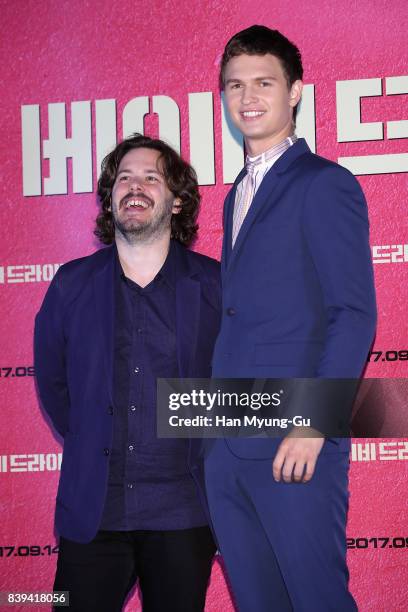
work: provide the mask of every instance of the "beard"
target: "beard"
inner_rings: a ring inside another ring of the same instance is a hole
[[[164,202],[162,208],[155,213],[151,218],[144,221],[131,219],[121,220],[117,210],[113,210],[113,219],[115,228],[126,240],[130,244],[154,242],[153,241],[171,228],[171,219],[172,215],[173,201]],[[149,197],[137,195],[138,199],[143,199],[152,207],[158,206]],[[135,197],[132,193],[122,199],[119,204],[119,210],[125,205],[127,200]]]

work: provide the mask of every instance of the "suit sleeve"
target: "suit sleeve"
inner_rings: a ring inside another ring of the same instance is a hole
[[[358,182],[351,173],[339,166],[333,165],[321,171],[312,182],[306,195],[303,224],[305,238],[314,264],[321,287],[327,320],[327,333],[316,376],[328,378],[358,378],[362,373],[375,332],[376,320],[376,308],[374,282],[369,236],[368,212],[364,195]]]
[[[60,435],[64,436],[68,429],[69,408],[70,404],[65,363],[65,347],[66,343],[63,330],[63,309],[60,286],[60,270],[54,278],[45,296],[44,300],[35,320],[34,343],[34,361],[38,390],[42,406],[51,419],[53,425]]]

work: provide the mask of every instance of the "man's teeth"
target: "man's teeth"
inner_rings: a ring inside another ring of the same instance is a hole
[[[242,113],[244,116],[249,118],[251,117],[255,117],[260,116],[264,114],[264,111],[246,111]]]
[[[148,208],[148,206],[147,202],[140,200],[130,200],[126,202],[126,208],[135,207],[139,207],[144,209]]]

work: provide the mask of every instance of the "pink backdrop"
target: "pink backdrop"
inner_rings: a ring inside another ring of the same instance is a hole
[[[53,515],[61,448],[42,418],[34,390],[32,346],[33,319],[58,264],[90,253],[98,246],[91,235],[97,210],[94,190],[99,158],[125,133],[144,127],[147,134],[158,133],[177,146],[180,135],[181,153],[197,167],[202,185],[202,206],[197,251],[220,257],[222,203],[234,173],[239,169],[242,154],[223,123],[217,85],[219,57],[225,43],[232,33],[257,22],[281,30],[303,50],[307,91],[298,130],[321,155],[340,161],[357,173],[368,200],[379,309],[379,325],[374,349],[383,353],[368,365],[367,377],[406,377],[408,340],[406,319],[408,254],[407,197],[408,139],[408,16],[405,1],[363,0],[359,2],[322,0],[307,2],[267,0],[226,3],[215,0],[106,1],[57,0],[2,2],[2,62],[1,165],[3,176],[0,211],[3,234],[0,264],[1,335],[0,386],[1,390],[0,477],[1,536],[0,541],[0,591],[51,591],[55,563]],[[362,612],[402,612],[407,609],[408,555],[407,500],[408,442],[397,440],[356,440],[353,446],[349,526],[351,587]],[[208,612],[233,610],[220,568],[216,562],[207,599]],[[137,594],[126,609],[139,611]]]

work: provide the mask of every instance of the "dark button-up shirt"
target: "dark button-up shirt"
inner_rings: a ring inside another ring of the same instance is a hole
[[[115,331],[113,389],[114,404],[113,415],[113,442],[110,456],[108,490],[100,529],[114,530],[162,530],[185,529],[206,524],[206,519],[198,498],[198,494],[187,464],[189,440],[158,439],[156,431],[156,378],[161,377],[179,377],[177,353],[176,320],[176,285],[178,277],[174,247],[171,246],[165,263],[153,281],[143,288],[124,276],[118,257],[116,262],[115,287]]]

